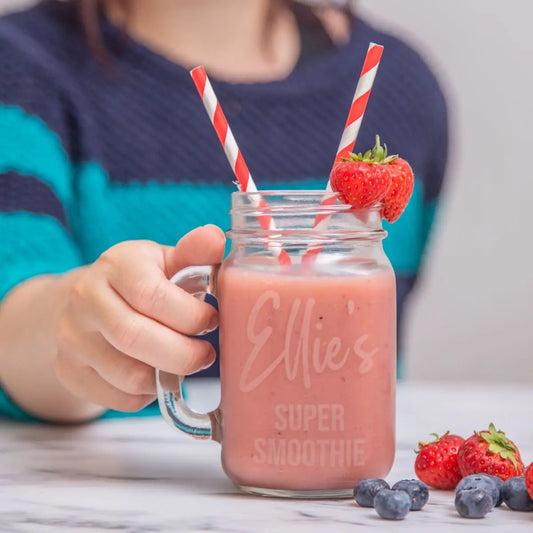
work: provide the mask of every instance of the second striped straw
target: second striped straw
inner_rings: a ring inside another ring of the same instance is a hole
[[[358,81],[334,162],[334,165],[343,158],[349,158],[349,153],[353,151],[356,142],[373,85],[383,52],[384,46],[370,42],[365,59]],[[314,223],[314,229],[327,229],[329,214],[320,214],[316,216]],[[315,255],[321,250],[320,246],[315,245],[310,247],[304,255],[303,260],[304,261]],[[335,195],[325,197],[321,203],[321,207],[331,205],[335,203],[337,199]],[[329,192],[333,191],[329,179],[325,190]]]
[[[376,75],[384,48],[380,45],[374,43],[370,43],[356,88],[339,146],[336,154],[335,163],[339,162],[343,158],[349,158],[349,153],[353,151],[358,135]],[[331,185],[328,179],[328,189],[331,190]]]

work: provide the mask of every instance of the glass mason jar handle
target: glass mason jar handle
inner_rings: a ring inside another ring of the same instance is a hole
[[[159,406],[163,417],[170,426],[197,439],[210,439],[221,443],[222,435],[222,419],[219,407],[206,414],[201,414],[194,411],[187,405],[183,397],[182,384],[185,377],[168,373],[160,370],[156,370],[156,381]],[[205,300],[207,294],[216,295],[217,276],[220,265],[213,266],[193,266],[185,268],[174,275],[170,280],[175,284],[190,293],[198,299]]]

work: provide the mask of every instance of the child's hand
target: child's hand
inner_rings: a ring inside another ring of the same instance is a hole
[[[155,367],[171,373],[186,375],[199,371],[213,363],[216,354],[209,343],[188,336],[216,327],[218,320],[217,312],[212,306],[197,299],[169,281],[173,274],[189,265],[216,264],[222,261],[225,241],[222,231],[215,226],[205,226],[196,229],[183,237],[175,247],[162,246],[150,241],[129,241],[114,246],[101,255],[93,264],[71,273],[71,295],[58,323],[58,351],[55,362],[56,374],[65,387],[77,396],[106,407],[126,411],[138,410],[154,400],[156,392],[154,371]]]

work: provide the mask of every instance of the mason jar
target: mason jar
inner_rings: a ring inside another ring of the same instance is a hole
[[[182,378],[158,372],[159,399],[163,415],[175,427],[198,438],[213,438],[221,443],[222,467],[229,478],[245,492],[286,497],[350,497],[356,482],[362,478],[387,476],[394,460],[395,440],[396,310],[395,275],[381,243],[387,234],[382,226],[382,205],[357,210],[339,200],[335,193],[316,191],[263,191],[259,193],[233,193],[231,206],[230,253],[220,266],[190,267],[177,274],[174,281],[202,298],[209,291],[218,298],[219,322],[221,397],[219,408],[206,415],[192,412],[184,402],[181,393]]]

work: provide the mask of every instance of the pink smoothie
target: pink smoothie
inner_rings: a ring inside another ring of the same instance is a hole
[[[395,278],[391,270],[371,271],[359,274],[319,275],[279,275],[230,265],[222,268],[219,278],[220,329],[223,431],[222,463],[227,474],[236,484],[251,487],[297,490],[350,489],[362,477],[386,477],[394,460],[396,324],[395,309]]]

